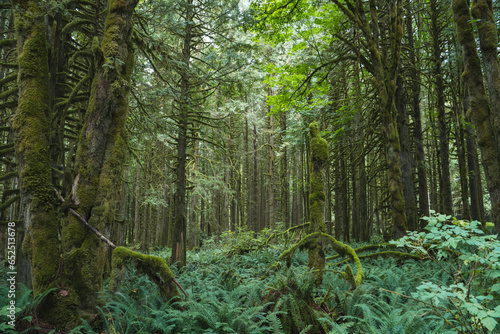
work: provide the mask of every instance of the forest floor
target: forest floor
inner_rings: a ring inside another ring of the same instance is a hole
[[[188,297],[168,302],[160,293],[156,285],[145,276],[129,267],[120,290],[114,294],[103,292],[103,298],[106,302],[99,310],[98,322],[90,324],[85,322],[69,333],[119,333],[123,334],[168,333],[396,333],[498,333],[498,326],[488,330],[487,323],[481,324],[480,318],[474,319],[458,305],[451,292],[446,296],[444,287],[456,286],[457,291],[456,263],[452,261],[441,261],[387,258],[363,259],[364,283],[353,291],[341,274],[342,266],[336,266],[343,258],[328,261],[323,283],[319,286],[314,285],[312,275],[307,266],[308,255],[306,250],[296,252],[288,267],[285,263],[275,265],[280,254],[290,246],[282,243],[271,244],[264,247],[253,247],[265,240],[265,236],[254,237],[252,233],[244,232],[240,234],[228,232],[219,237],[205,240],[201,248],[188,252],[188,265],[180,270],[171,266],[177,280],[186,291]],[[33,320],[30,309],[29,290],[23,288],[23,297],[25,323]],[[170,249],[159,249],[151,253],[166,259],[170,257]],[[500,311],[498,293],[491,308],[491,312]],[[350,244],[354,249],[365,244]],[[33,328],[26,333],[41,333]],[[326,256],[337,255],[331,249]]]

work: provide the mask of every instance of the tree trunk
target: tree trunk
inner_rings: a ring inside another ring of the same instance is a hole
[[[123,175],[123,163],[127,158],[127,137],[125,124],[128,116],[128,95],[134,56],[131,38],[132,30],[132,15],[138,0],[110,0],[108,6],[108,12],[100,49],[97,44],[98,38],[94,39],[95,46],[94,53],[97,71],[94,78],[85,121],[78,144],[75,165],[74,179],[70,201],[71,205],[78,207],[77,212],[94,227],[109,237],[115,219],[117,196]],[[58,309],[44,309],[44,312],[53,312],[47,318],[59,327],[70,327],[75,325],[83,314],[90,312],[95,313],[98,299],[98,291],[102,290],[105,265],[108,258],[108,251],[95,235],[84,228],[80,221],[70,214],[65,220],[61,233],[62,245],[62,258],[64,273],[61,284],[67,292],[67,296],[58,300],[66,300],[66,305]],[[67,318],[62,315],[70,311],[74,317]]]
[[[412,162],[410,150],[410,134],[408,124],[408,116],[406,110],[406,106],[403,100],[403,94],[404,90],[402,77],[398,75],[397,82],[397,87],[395,99],[398,112],[397,121],[401,147],[400,159],[401,163],[401,169],[403,177],[403,191],[408,225],[408,229],[413,231],[417,229],[417,219],[416,202],[414,192],[413,183]]]
[[[258,153],[258,135],[256,126],[254,123],[253,128],[253,165],[251,182],[250,197],[251,198],[250,205],[251,214],[249,214],[250,224],[253,231],[258,231],[260,226],[259,221],[259,213],[258,208],[259,204],[258,187],[259,182],[258,167],[258,161],[257,157]]]
[[[498,34],[495,17],[493,11],[492,0],[473,0],[472,5],[471,12],[474,19],[478,20],[477,26],[478,28],[481,53],[483,59],[484,71],[486,77],[487,89],[489,95],[492,121],[496,140],[497,150],[500,150],[500,65],[498,57]],[[492,214],[496,215],[500,213],[500,202],[491,205],[498,205],[499,207],[492,210]]]
[[[407,35],[410,53],[409,57],[412,71],[416,78],[412,82],[412,94],[411,98],[412,102],[412,112],[414,128],[415,155],[416,159],[415,163],[417,168],[418,186],[418,195],[419,207],[418,216],[421,217],[430,215],[429,206],[427,180],[425,165],[425,157],[423,136],[420,106],[420,102],[421,84],[420,86],[421,76],[420,61],[416,56],[412,21],[413,15],[413,9],[410,4],[408,14],[406,18]]]
[[[134,244],[138,244],[140,241],[141,236],[140,221],[140,212],[141,208],[140,201],[140,165],[138,161],[136,164],[136,170],[134,198],[134,230],[133,228],[134,241],[133,239]]]
[[[483,191],[481,182],[481,178],[479,162],[479,157],[477,149],[476,137],[477,137],[475,130],[471,122],[469,110],[470,108],[470,95],[467,87],[466,78],[464,78],[465,93],[463,105],[464,111],[466,112],[465,121],[466,142],[467,150],[467,163],[469,184],[471,204],[471,220],[483,221],[484,217]]]
[[[288,157],[287,152],[288,154],[287,146],[283,144],[283,138],[285,137],[287,129],[287,114],[283,112],[280,116],[280,127],[281,135],[280,133],[281,156],[279,160],[279,173],[280,195],[280,221],[284,223],[284,227],[288,228],[291,227],[290,222],[290,209],[289,178]]]
[[[171,257],[171,264],[178,263],[179,268],[186,266],[187,220],[186,191],[186,171],[188,138],[187,134],[188,128],[188,114],[190,110],[191,99],[190,94],[189,72],[191,57],[191,49],[192,33],[191,29],[193,12],[192,4],[193,0],[188,0],[187,3],[185,17],[185,27],[182,52],[183,61],[185,68],[181,74],[180,87],[180,94],[181,98],[178,101],[179,106],[178,125],[177,148],[177,163],[175,171],[176,175],[176,188],[174,198],[174,212],[172,226],[172,235],[173,245]]]
[[[325,172],[328,161],[328,145],[325,139],[321,138],[318,124],[315,122],[310,125],[310,131],[311,139],[310,143],[311,149],[310,172],[311,178],[311,189],[309,197],[309,201],[311,220],[309,229],[309,233],[321,232],[326,233],[326,226],[324,220],[324,216],[325,194],[324,190]],[[317,239],[313,239],[309,244],[309,257],[308,264],[309,268],[314,269],[314,278],[317,285],[322,284],[325,266],[325,257],[322,242]]]
[[[14,2],[20,7],[15,16],[19,72],[18,77],[19,94],[18,107],[14,115],[12,127],[15,138],[15,150],[19,177],[22,213],[21,217],[24,221],[24,226],[18,226],[28,231],[22,247],[28,252],[31,260],[33,292],[35,296],[51,288],[59,286],[58,271],[60,264],[60,251],[58,241],[59,226],[55,207],[56,203],[53,188],[50,154],[49,97],[49,75],[45,20],[43,10],[39,5],[39,1],[27,0]],[[42,319],[63,326],[62,319],[57,319],[58,311],[72,322],[77,320],[76,315],[66,307],[75,305],[65,298],[59,300],[52,294],[43,304],[41,315]]]
[[[442,206],[442,213],[449,215],[453,215],[453,208],[450,177],[449,154],[449,147],[446,120],[444,94],[444,85],[442,69],[440,32],[442,28],[439,23],[439,17],[441,10],[437,8],[437,0],[430,0],[431,20],[431,30],[433,45],[434,79],[435,78],[437,102],[439,137],[439,151],[441,172],[439,176],[439,181],[440,185],[439,190]]]
[[[465,74],[470,95],[470,112],[472,120],[477,130],[478,144],[481,150],[483,163],[489,192],[492,205],[492,219],[499,237],[500,237],[500,154],[496,140],[498,127],[492,122],[491,118],[488,98],[483,83],[483,79],[481,69],[481,63],[478,56],[470,18],[469,7],[466,0],[454,0],[453,5],[454,19],[455,19],[458,38],[464,52]]]
[[[461,213],[462,219],[471,220],[471,215],[469,201],[469,187],[467,167],[467,155],[465,143],[465,133],[464,116],[462,108],[459,106],[459,102],[455,100],[453,107],[454,112],[455,116],[456,132],[456,140],[458,160],[459,168],[461,191],[462,207],[462,211]],[[459,91],[463,91],[460,88]]]

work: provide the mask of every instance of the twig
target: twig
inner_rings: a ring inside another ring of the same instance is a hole
[[[177,285],[184,294],[186,297],[187,300],[189,298],[187,293],[186,292],[180,284],[175,278],[172,278],[173,282]]]
[[[117,248],[117,246],[104,236],[96,229],[91,225],[79,214],[73,209],[69,207],[69,212],[74,216],[89,229],[95,234],[103,241],[107,244],[113,249]],[[64,198],[60,195],[56,189],[54,189],[55,192],[57,196],[62,203],[66,203],[65,202]]]
[[[117,248],[117,246],[112,242],[104,236],[96,229],[91,225],[79,214],[73,209],[69,207],[69,212],[74,216],[90,230],[113,249]],[[186,292],[180,284],[175,278],[172,278],[173,281],[180,289],[183,292],[187,299],[189,298],[187,293]],[[63,203],[65,203],[65,202],[64,198],[60,195],[56,189],[54,189],[55,193],[59,200]]]

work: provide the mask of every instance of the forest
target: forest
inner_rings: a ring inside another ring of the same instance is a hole
[[[0,0],[0,333],[144,333],[325,333],[500,333],[500,71],[499,48],[500,0]]]

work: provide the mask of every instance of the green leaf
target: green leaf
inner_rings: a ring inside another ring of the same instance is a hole
[[[497,322],[494,318],[488,317],[481,319],[481,321],[482,325],[488,329],[491,333],[493,331],[497,324]]]
[[[498,283],[496,284],[491,287],[491,291],[494,292],[496,292],[500,290],[500,283]]]

